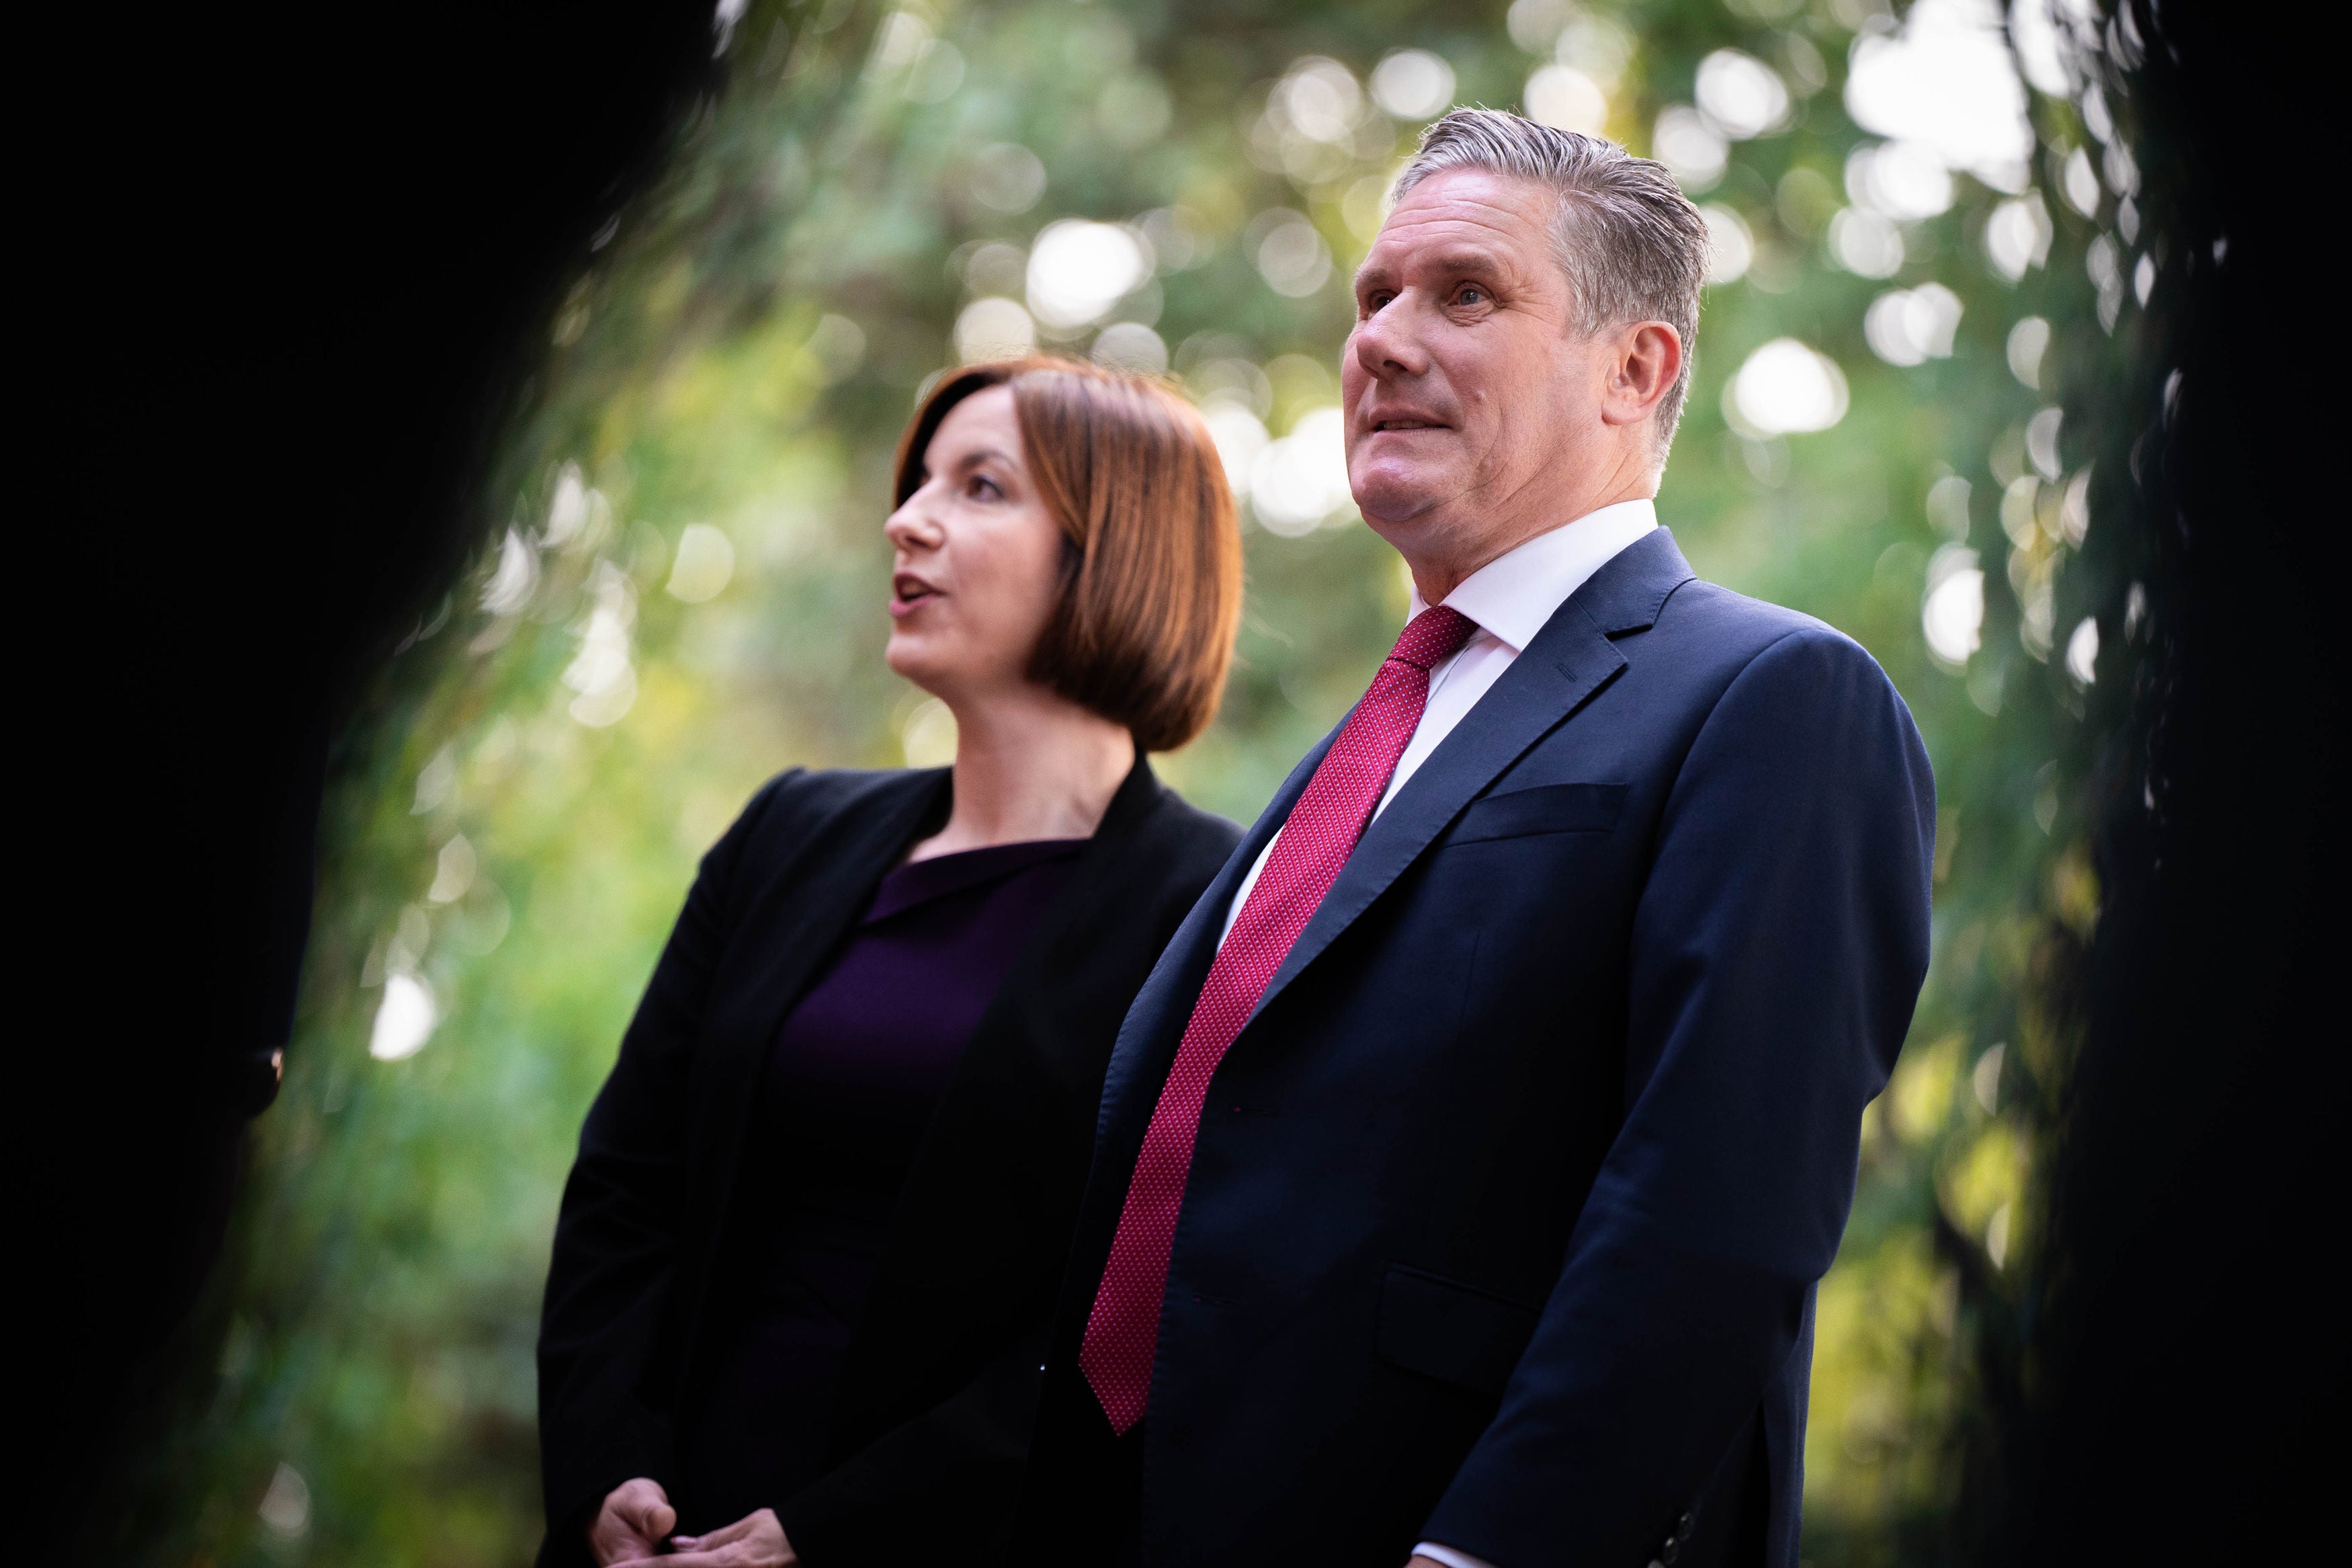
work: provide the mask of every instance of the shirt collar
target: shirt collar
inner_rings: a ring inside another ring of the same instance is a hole
[[[1642,498],[1607,506],[1527,540],[1465,578],[1444,601],[1516,653],[1523,651],[1562,603],[1620,551],[1657,526],[1653,500]],[[1412,595],[1409,619],[1428,607],[1416,587]]]

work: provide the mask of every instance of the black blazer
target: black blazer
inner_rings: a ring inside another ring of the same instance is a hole
[[[1141,1455],[1140,1547],[1144,1564],[1395,1567],[1424,1539],[1513,1568],[1794,1563],[1813,1286],[1832,1260],[1854,1188],[1860,1113],[1889,1074],[1926,968],[1934,810],[1929,764],[1903,701],[1863,649],[1819,622],[1697,581],[1664,528],[1627,547],[1569,600],[1366,831],[1212,1080],[1172,1246]],[[1215,949],[1229,898],[1323,756],[1304,759],[1164,954],[1126,1020],[1107,1081],[1097,1161],[1071,1257],[1015,1560],[1049,1561],[1088,1549],[1063,1522],[1087,1517],[1088,1409],[1075,1356],[1147,1124]]]
[[[833,1423],[834,1469],[778,1510],[795,1548],[821,1566],[977,1559],[1007,1527],[1032,1426],[1044,1338],[1088,1163],[1102,1076],[1120,1019],[1155,957],[1240,837],[1236,826],[1183,803],[1139,759],[975,1032],[919,1151],[844,1371]],[[611,1488],[636,1475],[667,1479],[676,1397],[695,1375],[729,1199],[763,1062],[787,1013],[816,979],[888,870],[947,818],[952,780],[944,770],[789,772],[767,784],[707,857],[584,1128],[558,1220],[539,1347],[542,1477],[549,1529],[541,1564],[587,1563],[582,1528]]]

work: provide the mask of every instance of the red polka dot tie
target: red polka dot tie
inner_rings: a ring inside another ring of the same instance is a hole
[[[1432,668],[1461,649],[1476,626],[1458,612],[1441,606],[1422,612],[1407,627],[1286,820],[1270,857],[1213,961],[1146,1132],[1081,1347],[1080,1365],[1115,1431],[1123,1435],[1143,1418],[1172,1242],[1210,1080],[1281,963],[1334,882],[1366,826],[1423,713]]]

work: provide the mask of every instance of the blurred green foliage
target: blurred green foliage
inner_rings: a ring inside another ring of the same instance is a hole
[[[2069,1041],[2037,978],[2086,937],[2098,908],[2076,806],[2088,663],[2070,628],[2091,601],[2067,569],[2084,536],[2055,389],[2096,387],[2125,291],[2111,233],[2131,182],[2064,92],[2030,95],[2038,147],[1999,183],[1952,174],[1940,210],[1876,218],[1847,77],[1862,48],[1908,36],[1876,0],[1627,0],[1618,5],[995,0],[884,13],[859,0],[755,5],[729,33],[727,85],[680,132],[667,178],[622,214],[557,317],[530,404],[506,438],[480,560],[385,670],[336,762],[316,936],[282,1101],[262,1123],[226,1289],[226,1341],[206,1406],[176,1437],[154,1563],[483,1564],[523,1562],[538,1539],[531,1342],[555,1202],[577,1130],[699,854],[760,780],[789,764],[894,766],[947,742],[940,716],[883,669],[886,478],[898,429],[976,298],[1034,296],[1024,252],[1055,219],[1134,224],[1158,264],[1110,312],[1125,331],[1044,330],[1045,347],[1140,355],[1279,438],[1335,398],[1349,268],[1378,224],[1380,190],[1439,98],[1583,115],[1643,152],[1695,101],[1716,51],[1740,50],[1785,96],[1759,135],[1721,136],[1771,90],[1743,66],[1727,98],[1681,161],[1745,272],[1708,289],[1693,394],[1659,507],[1702,574],[1820,616],[1867,645],[1903,690],[1929,741],[1940,784],[1935,964],[1896,1082],[1869,1114],[1854,1219],[1821,1298],[1804,1553],[1822,1564],[1940,1561],[1977,1381],[1969,1329],[2030,1251],[2037,1135]],[[1195,800],[1244,821],[1361,688],[1399,622],[1406,589],[1393,556],[1342,508],[1331,519],[1247,528],[1249,597],[1237,666],[1217,726],[1162,770]],[[1754,350],[1787,337],[1830,357],[1843,376],[1843,417],[1815,433],[1765,434],[1725,391]],[[1939,661],[1922,632],[1930,582],[1983,570],[1981,647]],[[2029,315],[2055,323],[2037,362],[2011,336]],[[1948,5],[2000,47],[1998,14]],[[1876,303],[1929,283],[1922,315]]]

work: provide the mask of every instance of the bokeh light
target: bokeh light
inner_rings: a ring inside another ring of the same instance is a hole
[[[1717,286],[1734,282],[1746,274],[1755,256],[1755,240],[1746,223],[1734,209],[1717,203],[1708,203],[1700,208],[1707,228],[1709,245],[1706,282]]]
[[[1328,243],[1311,220],[1295,210],[1277,208],[1262,213],[1253,221],[1244,237],[1251,256],[1267,287],[1285,298],[1298,298],[1315,294],[1333,274],[1333,258]]]
[[[2042,384],[2042,363],[2051,340],[2052,331],[2050,321],[2039,316],[2028,316],[2020,319],[2011,329],[2004,344],[2004,355],[2013,375],[2023,386],[2038,389]]]
[[[1002,358],[1015,358],[1033,350],[1036,345],[1036,328],[1027,309],[1014,300],[1000,298],[983,298],[968,304],[955,320],[953,338],[959,360],[966,363]]]
[[[2046,259],[2053,232],[2046,209],[2038,194],[2030,194],[1997,204],[1986,224],[1983,241],[1987,255],[1999,275],[2013,282],[2021,278],[2030,268],[2041,267]]]
[[[1957,193],[1949,168],[1935,150],[1924,142],[1904,140],[1858,146],[1848,157],[1844,171],[1846,189],[1856,204],[1893,220],[1915,222],[1938,215],[1951,208]]]
[[[1698,108],[1721,135],[1732,141],[1750,140],[1785,128],[1794,105],[1783,79],[1762,61],[1738,49],[1719,49],[1706,56],[1699,64],[1695,89]]]
[[[1849,397],[1844,372],[1834,360],[1795,338],[1781,337],[1765,344],[1750,354],[1725,388],[1724,409],[1727,421],[1744,434],[1761,437],[1824,431],[1835,426],[1846,413]]]
[[[1964,546],[1954,544],[1942,547],[1929,564],[1927,591],[1922,602],[1921,623],[1927,649],[1939,663],[1952,669],[1963,669],[1980,645],[1985,605],[1984,590],[1985,575],[1978,564],[1977,553]]]
[[[1894,277],[1901,268],[1906,256],[1901,233],[1895,222],[1872,207],[1843,207],[1832,217],[1827,233],[1832,254],[1843,268],[1863,277],[1877,279]]]
[[[1387,55],[1373,70],[1369,83],[1374,99],[1387,113],[1403,120],[1427,120],[1444,112],[1453,102],[1455,76],[1444,57],[1426,49],[1402,49]]]
[[[1523,108],[1528,118],[1561,129],[1589,135],[1601,135],[1609,120],[1609,105],[1605,92],[1591,78],[1570,65],[1551,64],[1539,67],[1528,79],[1523,97]]]
[[[1089,355],[1097,363],[1153,376],[1166,370],[1170,360],[1166,342],[1148,325],[1132,321],[1112,323],[1097,334]]]
[[[1658,115],[1653,136],[1652,154],[1664,162],[1685,190],[1695,193],[1709,189],[1720,180],[1727,165],[1729,148],[1723,135],[1695,109],[1678,105],[1668,107]]]
[[[1254,515],[1270,533],[1295,538],[1339,517],[1351,503],[1346,463],[1344,417],[1337,407],[1320,407],[1304,413],[1288,434],[1265,445],[1252,461],[1249,496]]]
[[[430,1039],[438,1021],[438,1009],[427,983],[412,972],[394,972],[386,977],[370,1036],[367,1054],[378,1061],[399,1061],[416,1054]]]
[[[2023,189],[2035,144],[2022,85],[2003,34],[2003,16],[1991,0],[1916,0],[1893,34],[1865,32],[1853,43],[1844,99],[1856,124],[1877,134],[1914,141],[1950,168],[1967,171],[1993,188],[2012,192]]]
[[[982,149],[973,161],[970,188],[976,200],[999,212],[1017,214],[1034,207],[1045,193],[1047,176],[1042,161],[1025,146],[1013,142],[1000,142]]]
[[[1031,314],[1041,323],[1060,328],[1082,327],[1101,319],[1150,274],[1151,264],[1142,236],[1129,228],[1081,219],[1063,219],[1049,225],[1036,235],[1027,263],[1026,297]]]
[[[1890,290],[1873,300],[1864,321],[1865,338],[1874,354],[1888,363],[1905,367],[1918,365],[1932,358],[1950,357],[1965,308],[1958,296],[1943,285],[1929,282],[1909,290]]]
[[[688,524],[681,530],[666,590],[672,597],[689,604],[706,603],[726,589],[734,570],[735,555],[732,543],[722,530],[708,523]]]

